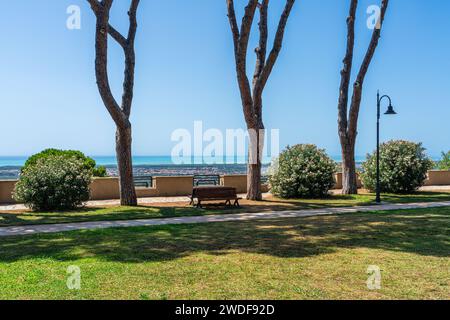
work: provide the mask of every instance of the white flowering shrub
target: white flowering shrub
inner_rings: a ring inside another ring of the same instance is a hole
[[[398,140],[385,143],[380,146],[380,186],[381,192],[394,193],[400,194],[413,192],[423,185],[427,177],[427,171],[433,168],[434,164],[432,160],[427,156],[421,143]],[[376,189],[376,151],[374,153],[367,155],[367,160],[363,163],[361,177],[364,187],[369,190],[374,192]]]
[[[62,150],[56,149],[50,148],[52,149],[46,149],[28,158],[25,164],[22,169],[23,172],[27,167],[35,164],[39,159],[52,156],[64,156],[68,158],[74,157],[84,162],[85,167],[93,171],[93,176],[98,177],[107,177],[107,172],[105,166],[97,166],[95,160],[91,158],[84,155],[81,151],[71,150]]]
[[[36,211],[59,210],[69,210],[80,206],[89,199],[89,187],[92,177],[92,170],[86,167],[83,161],[75,157],[70,157],[59,155],[46,157],[38,160],[34,164],[27,167],[21,173],[19,182],[16,185],[13,196],[15,200],[23,203],[28,207]]]
[[[269,180],[271,187],[271,192],[276,196],[283,198],[318,198],[327,196],[329,191],[335,185],[334,176],[336,165],[334,161],[328,157],[325,151],[316,147],[315,145],[301,144],[288,148],[282,152],[269,171],[270,173]]]

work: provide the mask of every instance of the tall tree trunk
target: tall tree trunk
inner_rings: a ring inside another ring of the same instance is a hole
[[[262,199],[261,182],[261,162],[256,163],[258,164],[248,164],[247,183],[248,187],[247,192],[247,200],[261,201]]]
[[[348,195],[353,194],[357,194],[358,192],[357,179],[355,157],[355,143],[350,142],[342,145],[342,180],[343,188],[342,193]]]
[[[249,128],[249,154],[247,176],[247,199],[249,200],[258,201],[262,200],[261,180],[262,158],[263,151],[264,147],[264,126],[261,120],[258,125],[252,128]]]
[[[266,84],[281,51],[283,39],[287,22],[295,0],[286,0],[286,4],[278,25],[272,49],[267,58],[268,24],[268,12],[269,0],[249,0],[245,10],[240,30],[237,21],[234,6],[234,0],[226,0],[230,25],[233,37],[237,76],[241,97],[244,115],[249,131],[250,140],[249,145],[249,158],[247,178],[247,199],[257,201],[262,200],[261,185],[261,157],[263,152],[264,142],[264,126],[262,120],[262,95]],[[259,45],[255,50],[257,58],[253,77],[252,88],[246,72],[247,52],[250,35],[255,13],[258,8],[260,12],[259,31]]]
[[[136,193],[133,178],[132,155],[132,138],[130,116],[133,98],[135,63],[135,51],[134,46],[137,27],[137,11],[140,0],[131,0],[130,8],[128,12],[129,20],[129,28],[127,38],[123,35],[112,26],[109,22],[110,11],[114,0],[104,0],[100,2],[96,0],[87,0],[91,7],[96,17],[96,57],[95,64],[97,84],[100,94],[105,106],[116,125],[116,154],[118,167],[121,204],[128,206],[136,206],[137,202]],[[108,34],[123,48],[125,59],[125,65],[122,102],[120,106],[112,94],[109,82],[107,61],[108,59]]]
[[[120,196],[122,206],[137,206],[137,199],[135,190],[133,177],[132,154],[132,132],[131,127],[123,129],[117,127],[116,134],[116,153],[118,165],[119,174],[119,178]]]
[[[338,131],[341,145],[342,155],[343,194],[357,194],[358,192],[355,156],[355,146],[356,142],[359,112],[360,108],[364,81],[378,44],[389,0],[382,0],[379,21],[373,32],[371,40],[353,87],[353,93],[350,105],[350,110],[348,110],[349,88],[351,74],[353,63],[353,57],[355,38],[355,23],[358,0],[351,0],[349,15],[347,19],[347,45],[346,54],[343,61],[343,68],[341,71],[341,81],[339,94],[338,111]]]

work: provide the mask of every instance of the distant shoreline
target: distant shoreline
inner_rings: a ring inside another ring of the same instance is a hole
[[[198,164],[186,165],[166,164],[168,165],[160,164],[156,164],[154,165],[134,165],[133,167],[134,175],[139,176],[145,175],[158,176],[171,176],[194,175],[216,175],[231,174],[233,175],[246,174],[247,170],[247,164]],[[19,177],[21,166],[4,166],[0,168],[0,179],[7,180],[16,179]],[[107,173],[108,175],[113,177],[118,175],[117,165],[106,165]],[[263,173],[267,172],[270,164],[263,164]]]
[[[244,159],[239,159],[235,163],[199,164],[173,164],[170,156],[138,156],[133,158],[134,175],[170,176],[206,174],[217,175],[231,174],[238,175],[247,173],[247,166]],[[19,178],[20,170],[28,157],[0,157],[0,180],[13,180]],[[106,167],[108,175],[113,177],[118,175],[116,163],[114,165],[115,157],[92,157],[98,164]],[[265,175],[270,165],[269,161],[265,161],[262,170]],[[361,157],[357,157],[357,166],[360,166],[365,159]],[[334,157],[333,160],[340,164],[340,157]]]
[[[221,156],[216,158],[208,157],[203,158],[199,157],[185,158],[185,164],[179,164],[181,165],[225,165],[246,164],[247,158],[242,156],[232,157]],[[180,165],[174,163],[171,156],[133,156],[133,162],[134,166],[155,166],[162,165],[166,166],[171,165],[176,166]],[[28,156],[0,156],[0,169],[11,168],[19,168],[23,166],[28,158]],[[117,164],[115,156],[89,156],[96,161],[97,165],[100,165],[108,167],[112,167]],[[335,161],[340,163],[342,159],[341,156],[330,156]],[[360,162],[365,161],[365,156],[357,156],[355,161]],[[265,157],[262,163],[269,164],[272,160],[268,157]]]

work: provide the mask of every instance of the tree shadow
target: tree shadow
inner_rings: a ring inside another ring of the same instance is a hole
[[[29,211],[23,212],[0,212],[0,227],[44,224],[67,223],[79,222],[96,221],[126,220],[158,218],[174,217],[182,215],[190,216],[193,215],[202,215],[202,211],[186,210],[186,207],[177,206],[171,207],[161,207],[139,206],[137,207],[89,207],[79,208],[75,210],[60,212],[62,211],[36,212]]]
[[[320,199],[280,199],[273,197],[258,202],[242,200],[240,208],[224,206],[220,203],[205,203],[204,209],[198,209],[191,206],[187,203],[166,203],[142,205],[137,207],[86,207],[64,212],[34,212],[30,211],[20,212],[15,211],[5,212],[0,212],[0,227],[43,224],[67,223],[93,221],[130,220],[139,219],[166,218],[184,216],[198,216],[220,214],[247,213],[279,211],[310,209],[320,209],[330,207],[366,206],[376,204],[372,200],[375,196],[371,194],[363,194],[358,196],[344,195],[333,195]],[[383,194],[383,201],[395,203],[417,202],[450,201],[450,193],[424,192],[418,192],[411,195],[403,195]]]
[[[412,194],[405,195],[397,194],[388,194],[382,195],[383,200],[390,202],[402,203],[409,202],[425,202],[446,201],[450,201],[450,193],[446,192],[435,192],[419,191]]]
[[[341,248],[353,249],[360,248],[378,249],[438,257],[449,257],[448,244],[448,234],[450,211],[449,207],[429,210],[417,210],[356,214],[300,218],[183,225],[172,225],[152,227],[122,228],[78,231],[54,234],[2,238],[0,242],[0,262],[7,262],[44,257],[60,261],[71,261],[92,256],[97,260],[131,263],[150,262],[172,260],[199,253],[214,255],[225,255],[235,251],[260,254],[283,258],[306,257],[332,253]]]

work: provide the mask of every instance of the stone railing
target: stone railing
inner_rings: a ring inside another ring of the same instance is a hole
[[[138,197],[176,196],[185,196],[191,194],[193,185],[193,176],[174,176],[170,177],[153,177],[153,186],[150,188],[136,188]],[[117,178],[95,178],[91,185],[91,200],[106,200],[119,198],[119,183]],[[245,193],[247,189],[247,175],[223,175],[221,178],[221,184],[226,186],[235,187],[238,193]],[[431,186],[450,185],[450,171],[437,171],[433,170],[428,172],[428,178],[425,182],[425,186]],[[13,180],[0,181],[0,204],[14,203],[12,197],[12,192],[17,181]],[[336,175],[336,182],[335,189],[342,189],[342,176],[340,173]],[[262,185],[263,192],[269,191],[269,185]],[[362,186],[360,180],[358,185]]]

